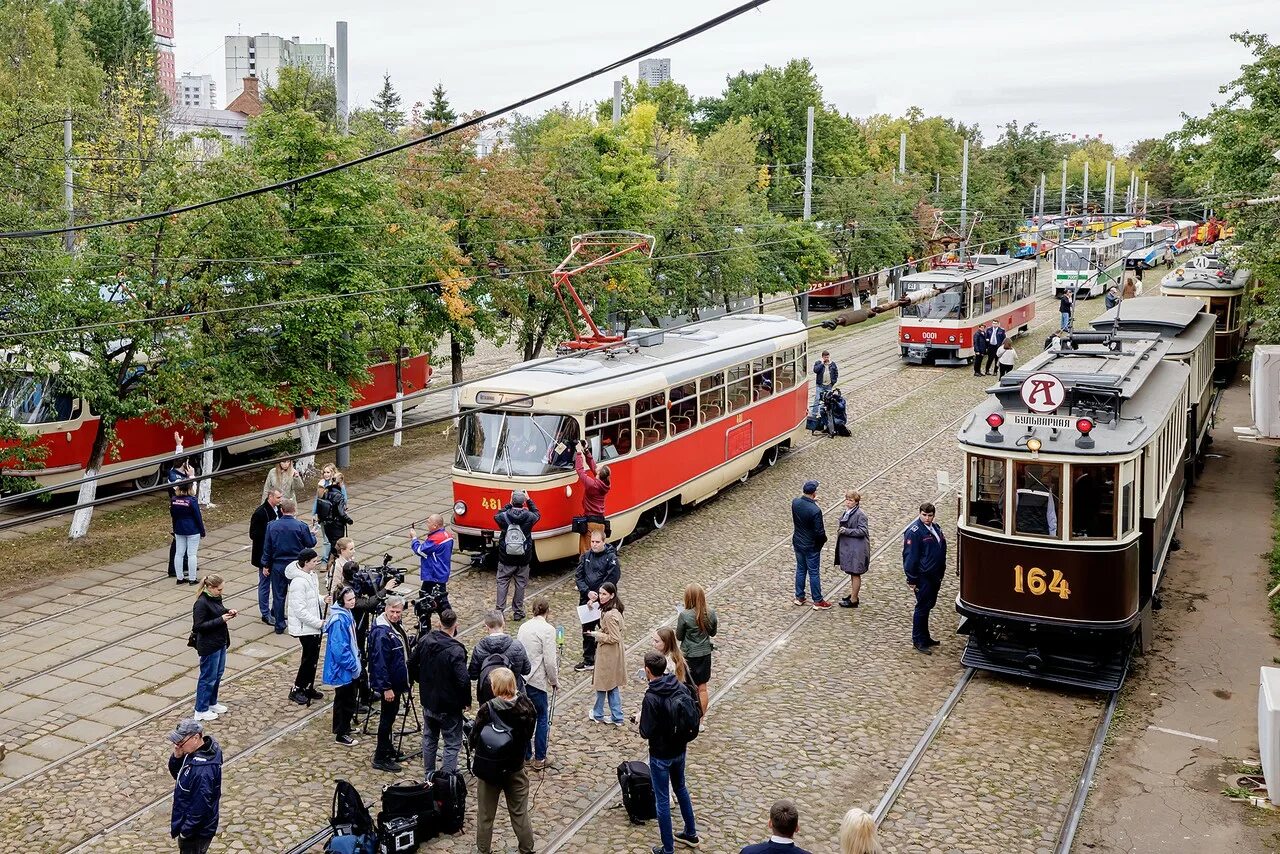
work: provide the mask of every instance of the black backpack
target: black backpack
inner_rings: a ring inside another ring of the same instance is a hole
[[[677,692],[671,703],[671,722],[674,735],[677,739],[687,743],[696,739],[700,731],[702,714],[700,704],[687,685],[681,684],[682,690]]]
[[[495,709],[490,704],[488,719],[477,735],[471,762],[471,771],[477,778],[493,784],[500,785],[520,768],[524,761],[523,752],[517,742],[512,728],[498,716]]]
[[[346,780],[338,779],[335,784],[330,824],[336,835],[354,835],[371,834],[375,830],[372,816],[355,787]]]
[[[450,835],[459,833],[463,828],[465,821],[467,789],[463,777],[457,772],[436,771],[429,776],[432,789],[432,798],[435,804],[436,828],[437,832]]]
[[[509,660],[505,654],[496,652],[487,656],[482,663],[481,671],[477,684],[477,703],[481,705],[493,699],[494,695],[489,679],[492,671],[500,667],[513,669]]]

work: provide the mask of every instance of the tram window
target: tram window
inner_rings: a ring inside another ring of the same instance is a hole
[[[1215,329],[1220,330],[1224,330],[1228,328],[1227,323],[1228,319],[1229,303],[1228,299],[1224,297],[1212,297],[1210,300],[1210,309],[1216,318],[1215,323]]]
[[[697,425],[698,421],[698,396],[696,383],[691,381],[672,388],[670,392],[669,418],[672,436],[681,433]]]
[[[749,405],[751,401],[751,388],[750,363],[744,363],[733,367],[728,370],[728,384],[727,388],[728,412],[735,412]]]
[[[775,385],[778,390],[782,390],[796,386],[797,371],[795,362],[788,358],[787,361],[780,361],[778,366]]]
[[[772,395],[774,391],[774,376],[772,355],[752,360],[752,392],[753,400],[759,400]]]
[[[1015,487],[1014,533],[1060,539],[1060,521],[1062,468],[1061,464],[1049,463],[1016,462],[1014,471]]]
[[[631,418],[631,407],[629,403],[620,403],[605,408],[589,411],[586,415],[586,437],[597,459],[604,461],[628,454],[632,449]]]
[[[664,440],[667,434],[666,392],[660,392],[640,399],[636,403],[636,437],[635,446],[637,450]]]
[[[1000,531],[1004,531],[1005,485],[1005,463],[1003,459],[974,455],[970,455],[969,472],[968,509],[967,516],[968,524]]]
[[[701,421],[704,423],[715,419],[726,413],[724,379],[723,373],[718,373],[710,376],[701,378],[699,382],[699,405]]]
[[[1070,525],[1073,539],[1094,538],[1112,539],[1116,537],[1116,502],[1117,466],[1113,464],[1072,464],[1070,471],[1072,480]]]
[[[0,385],[0,412],[21,424],[53,423],[78,418],[80,411],[79,401],[59,390],[53,380],[42,380],[30,375],[17,375]]]

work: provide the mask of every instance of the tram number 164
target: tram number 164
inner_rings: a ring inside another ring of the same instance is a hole
[[[1014,570],[1014,591],[1021,594],[1025,592],[1035,596],[1040,596],[1049,593],[1055,593],[1062,599],[1067,600],[1070,595],[1070,588],[1061,571],[1054,569],[1050,578],[1044,569],[1033,567],[1026,571],[1022,565],[1015,565]]]

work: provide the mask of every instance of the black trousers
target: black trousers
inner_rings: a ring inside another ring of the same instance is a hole
[[[380,698],[380,712],[376,746],[374,760],[392,760],[396,758],[397,752],[391,741],[391,736],[399,711],[400,697],[397,693],[392,701],[387,701],[384,696]]]
[[[982,368],[985,356],[985,352],[975,352],[972,363],[974,376],[980,376],[982,373]]]
[[[358,681],[353,681],[345,685],[335,688],[332,723],[332,729],[335,736],[348,735],[351,731],[357,703]]]
[[[600,621],[593,621],[593,622],[582,625],[583,637],[583,661],[588,665],[594,665],[596,656],[597,641],[594,637],[585,633],[599,628]],[[585,605],[588,601],[587,593],[580,593],[580,605]]]
[[[993,373],[997,364],[997,353],[996,349],[989,349],[986,355],[984,370],[984,373],[989,374]]]
[[[295,681],[295,688],[308,689],[313,688],[319,658],[321,643],[320,635],[305,635],[298,637],[302,650],[302,654]]]

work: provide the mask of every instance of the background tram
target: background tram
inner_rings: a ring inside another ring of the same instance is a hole
[[[1036,264],[1033,260],[1011,260],[1008,256],[980,255],[971,261],[940,264],[928,271],[903,277],[900,288],[904,297],[918,291],[933,289],[940,293],[900,309],[899,347],[902,358],[913,364],[966,365],[974,355],[973,342],[975,331],[988,321],[995,321],[1011,335],[1024,333],[1035,318]]]
[[[850,276],[825,279],[811,284],[808,292],[810,308],[814,310],[835,310],[853,305],[855,297],[854,278]]]
[[[1079,299],[1086,299],[1099,295],[1113,285],[1119,286],[1123,277],[1124,264],[1121,239],[1116,237],[1078,240],[1062,244],[1056,247],[1053,276],[1054,296],[1059,297],[1068,292],[1074,292]]]
[[[957,437],[966,459],[957,538],[960,632],[970,637],[961,660],[969,666],[1093,689],[1114,690],[1120,685],[1136,634],[1144,646],[1150,644],[1153,605],[1183,506],[1189,425],[1186,402],[1192,397],[1195,345],[1187,363],[1168,357],[1172,339],[1155,334],[1120,331],[1113,334],[1082,333],[1075,336],[1077,349],[1043,353],[1009,374],[969,416]]]
[[[1219,269],[1208,266],[1201,268],[1185,266],[1171,272],[1161,280],[1161,293],[1168,297],[1191,298],[1207,308],[1215,317],[1215,353],[1216,376],[1220,382],[1229,383],[1233,377],[1244,347],[1248,326],[1244,319],[1244,303],[1252,276],[1248,269],[1229,270],[1225,266]]]
[[[1175,256],[1182,254],[1196,247],[1196,237],[1199,226],[1196,222],[1189,220],[1174,220],[1165,222],[1166,226],[1170,224],[1174,231],[1171,248]]]
[[[1148,270],[1172,258],[1170,243],[1174,231],[1167,223],[1159,225],[1145,225],[1120,231],[1118,235],[1122,242],[1121,250],[1124,254],[1124,264],[1126,269]]]
[[[1018,245],[1014,253],[1015,258],[1027,258],[1046,257],[1059,242],[1062,228],[1060,224],[1055,222],[1025,225],[1019,229]]]
[[[671,511],[698,503],[762,465],[772,465],[806,420],[808,400],[807,328],[802,324],[775,314],[727,316],[674,330],[631,330],[631,340],[606,350],[584,351],[570,358],[526,362],[505,375],[479,380],[461,388],[458,446],[453,472],[454,526],[462,549],[490,554],[498,531],[494,518],[516,488],[530,493],[542,515],[532,534],[539,562],[577,556],[578,535],[570,530],[573,518],[582,514],[581,487],[573,467],[573,444],[585,437],[597,462],[610,465],[612,486],[606,504],[610,540],[619,540],[643,524],[661,528]]]

